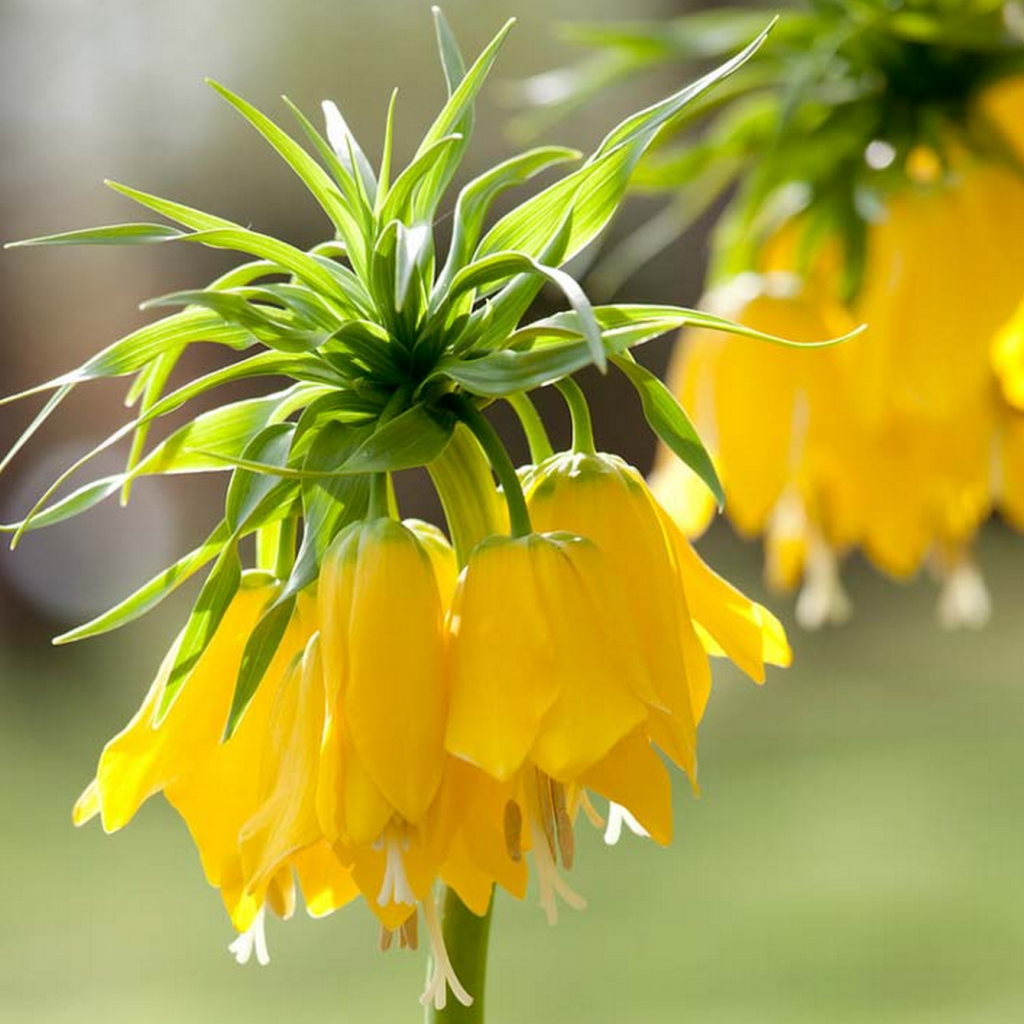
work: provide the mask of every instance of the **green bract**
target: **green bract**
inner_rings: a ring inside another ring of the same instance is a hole
[[[604,258],[598,272],[603,289],[612,290],[679,236],[731,188],[735,193],[717,227],[712,281],[757,268],[757,251],[783,221],[799,213],[808,227],[802,256],[809,266],[820,243],[837,239],[844,245],[845,288],[852,295],[860,281],[866,223],[889,188],[900,188],[906,155],[921,144],[942,155],[950,140],[1016,165],[1018,159],[994,126],[968,125],[965,114],[978,91],[1003,76],[1024,73],[1024,54],[1018,5],[1001,0],[800,0],[784,13],[762,53],[717,90],[688,107],[650,149],[631,182],[634,192],[671,197],[668,206]],[[595,52],[580,64],[526,81],[523,91],[535,109],[521,119],[520,127],[532,133],[630,76],[669,62],[689,65],[719,59],[758,29],[765,15],[761,9],[733,7],[687,15],[663,22],[568,26],[565,35]],[[874,142],[882,159],[866,160],[867,148]]]
[[[62,475],[21,522],[3,528],[19,536],[78,514],[129,488],[139,476],[229,470],[224,518],[204,542],[116,607],[58,639],[63,643],[112,630],[144,614],[198,571],[212,564],[184,634],[163,702],[164,710],[206,647],[244,577],[238,542],[256,533],[260,567],[287,581],[276,601],[264,614],[245,650],[230,726],[237,723],[284,633],[299,592],[316,581],[322,554],[339,531],[380,501],[382,474],[427,465],[437,481],[447,478],[444,460],[488,458],[500,477],[507,474],[499,449],[462,437],[452,444],[459,422],[480,428],[479,407],[506,398],[528,420],[532,412],[522,392],[556,382],[587,366],[614,363],[636,387],[651,427],[721,495],[711,462],[685,414],[660,382],[630,359],[629,349],[686,323],[763,337],[719,318],[674,307],[594,306],[563,265],[596,238],[611,218],[642,155],[683,110],[744,64],[765,36],[703,78],[616,126],[588,158],[559,147],[538,148],[511,158],[462,186],[454,201],[453,236],[443,263],[436,250],[434,224],[471,137],[474,101],[511,26],[509,21],[468,69],[441,14],[435,26],[449,96],[407,168],[391,170],[392,100],[381,161],[376,171],[334,104],[324,103],[326,137],[288,102],[315,155],[226,87],[213,87],[269,142],[318,201],[330,223],[329,240],[307,251],[190,207],[111,182],[112,188],[176,225],[141,223],[74,231],[17,245],[190,243],[239,251],[252,258],[206,287],[164,295],[146,306],[182,308],[112,344],[77,369],[6,401],[50,391],[50,399],[4,460],[4,466],[75,386],[90,380],[127,376],[138,415]],[[147,449],[148,432],[156,421],[221,384],[257,377],[291,380],[285,389],[214,408]],[[169,380],[187,346],[200,343],[221,345],[241,354],[234,364],[169,390]],[[99,450],[132,439],[125,472],[91,482],[57,499],[57,490]],[[488,209],[499,194],[550,168],[575,163],[557,180],[487,227]],[[520,323],[546,283],[562,292],[568,311],[533,323]]]

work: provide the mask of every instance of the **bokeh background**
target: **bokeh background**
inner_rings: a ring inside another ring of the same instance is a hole
[[[489,996],[493,1024],[576,1022],[1004,1024],[1024,1018],[1024,601],[1024,541],[993,523],[979,553],[994,596],[994,620],[981,633],[943,634],[933,623],[931,584],[896,587],[853,561],[848,575],[857,613],[849,627],[816,635],[793,633],[797,664],[759,690],[722,665],[702,738],[702,798],[677,787],[677,840],[667,852],[629,837],[613,850],[586,834],[574,883],[592,905],[548,930],[532,896],[523,904],[498,897]],[[190,546],[215,521],[224,478],[214,475],[184,482],[143,481],[126,512],[113,505],[0,552],[0,1023],[413,1021],[425,957],[376,951],[376,928],[366,908],[270,926],[271,967],[239,969],[224,951],[233,934],[180,821],[157,800],[117,837],[71,830],[70,809],[104,741],[133,713],[195,590],[181,594],[139,625],[73,648],[51,648],[47,638],[114,602]],[[100,184],[110,176],[309,245],[325,230],[316,208],[282,163],[201,80],[209,74],[282,118],[281,91],[314,113],[321,97],[337,98],[364,146],[375,156],[390,86],[399,85],[398,150],[408,157],[443,95],[426,0],[175,0],[1,0],[0,19],[0,234],[5,240],[135,217],[132,207]],[[139,301],[178,288],[200,286],[234,258],[186,246],[136,249],[40,250],[0,253],[0,392],[9,393],[65,370],[144,320]],[[467,51],[476,52],[509,14],[521,18],[483,101],[466,175],[509,152],[505,84],[573,57],[552,33],[555,21],[665,16],[683,9],[667,0],[519,0],[490,4],[451,0],[445,8]],[[0,480],[0,522],[17,518],[57,469],[121,423],[123,387],[97,384],[81,391]],[[630,284],[629,299],[697,303],[706,245],[697,230]],[[646,468],[653,449],[632,395],[594,375],[599,440]],[[559,135],[592,146],[621,113],[674,84],[671,70],[570,119]],[[700,546],[711,564],[762,598],[758,550],[719,525]],[[31,416],[28,404],[0,409],[0,449],[7,449]],[[408,509],[432,510],[415,475],[402,486]],[[670,338],[649,346],[644,361],[663,369]],[[556,403],[547,403],[564,438],[567,426]],[[787,602],[773,604],[792,628]],[[627,230],[635,205],[615,228]]]

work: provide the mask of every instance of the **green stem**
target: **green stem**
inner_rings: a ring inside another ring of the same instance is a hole
[[[557,386],[569,409],[573,427],[573,451],[583,454],[596,454],[591,415],[585,394],[578,384],[569,376],[557,382]]]
[[[487,456],[501,486],[508,506],[511,535],[515,537],[527,536],[533,532],[523,492],[514,466],[500,438],[494,428],[470,400],[463,396],[457,396],[455,402],[459,416],[476,437]]]
[[[432,1006],[427,1009],[426,1024],[483,1024],[485,1017],[485,992],[488,946],[494,899],[493,895],[487,911],[482,917],[475,914],[465,906],[453,889],[445,887],[442,912],[442,932],[446,948],[453,968],[462,985],[473,998],[471,1006],[464,1006],[449,993],[447,1004],[443,1010],[435,1010]]]
[[[442,504],[459,566],[465,566],[472,550],[481,540],[504,530],[504,515],[488,461],[478,441],[464,424],[458,423],[451,439],[441,456],[427,467]]]
[[[532,463],[538,464],[555,454],[543,421],[534,404],[524,391],[505,396],[505,399],[517,414],[525,433],[530,450]]]
[[[371,519],[389,517],[391,512],[388,475],[385,471],[370,474],[369,498],[367,518]]]

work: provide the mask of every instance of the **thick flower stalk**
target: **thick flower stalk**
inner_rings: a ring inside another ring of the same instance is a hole
[[[741,533],[765,537],[767,581],[780,589],[802,585],[796,616],[808,627],[843,620],[851,611],[838,573],[842,555],[858,547],[883,572],[903,580],[927,565],[943,583],[938,610],[944,624],[977,626],[988,616],[988,596],[971,552],[975,534],[993,510],[1022,527],[1024,332],[1024,304],[1024,51],[1017,5],[993,0],[838,3],[809,0],[784,13],[763,56],[731,80],[724,103],[707,102],[685,123],[695,129],[652,149],[633,181],[638,190],[671,196],[667,210],[606,258],[605,282],[619,281],[679,234],[719,196],[729,196],[713,237],[708,307],[759,329],[809,341],[865,322],[867,331],[852,344],[824,352],[744,346],[694,328],[683,333],[668,378],[706,440],[730,497],[728,514]],[[757,20],[758,12],[735,8],[657,25],[579,29],[575,35],[599,48],[590,64],[531,82],[534,99],[560,109],[656,62],[707,59]],[[715,506],[691,472],[663,451],[651,484],[687,534],[699,535],[713,516]]]
[[[658,378],[634,361],[630,349],[687,323],[774,341],[783,340],[711,315],[669,306],[594,306],[562,265],[593,241],[611,218],[643,153],[685,107],[742,66],[761,39],[704,78],[613,128],[593,154],[484,230],[497,195],[579,155],[553,146],[516,155],[464,185],[455,199],[446,258],[438,259],[434,221],[470,137],[474,101],[509,27],[467,68],[441,15],[436,28],[449,96],[408,167],[393,174],[390,110],[380,162],[371,164],[334,104],[325,104],[326,136],[291,107],[319,160],[264,115],[219,85],[214,87],[279,153],[320,203],[330,221],[330,239],[308,251],[206,213],[120,185],[112,187],[173,223],[117,225],[36,239],[33,244],[186,243],[239,250],[252,258],[205,288],[176,293],[149,304],[184,308],[129,335],[76,369],[26,394],[52,394],[3,465],[76,386],[93,379],[128,376],[137,416],[61,476],[12,531],[14,538],[79,514],[150,475],[221,470],[230,474],[223,517],[201,544],[107,613],[59,638],[60,643],[97,635],[135,620],[208,566],[196,603],[135,718],[108,744],[73,814],[78,825],[98,815],[109,832],[125,826],[143,801],[161,792],[188,824],[210,883],[220,890],[238,936],[230,947],[239,961],[268,961],[265,908],[290,917],[298,890],[316,918],[362,897],[380,921],[380,948],[429,946],[432,964],[422,1000],[431,1019],[482,1020],[487,931],[495,885],[522,899],[533,876],[550,920],[557,900],[584,906],[568,882],[580,810],[615,840],[624,825],[667,845],[671,837],[671,782],[662,754],[697,781],[697,728],[710,692],[709,654],[726,655],[761,683],[766,663],[786,664],[790,655],[778,621],[708,570],[633,468],[595,449],[586,400],[571,375],[589,365],[617,368],[636,391],[655,433],[720,495],[713,464],[681,407]],[[163,418],[224,383],[287,378],[288,387],[212,408],[151,445],[149,435]],[[426,466],[445,510],[445,528],[401,517],[391,476]],[[554,453],[527,392],[549,384],[561,388],[577,426],[573,453]],[[497,399],[511,403],[530,437],[534,465],[516,468],[483,410]],[[169,381],[189,344],[217,344],[240,355],[225,367],[170,389]],[[58,497],[57,490],[98,452],[131,438],[126,469]],[[569,309],[544,319],[521,322],[544,284],[558,288]],[[255,564],[244,568],[240,542],[254,537]],[[609,801],[606,824],[595,801]]]

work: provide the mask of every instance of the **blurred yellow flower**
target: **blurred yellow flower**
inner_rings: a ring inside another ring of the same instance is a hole
[[[978,625],[988,616],[988,595],[970,555],[974,534],[994,508],[1019,521],[1019,453],[1006,441],[1018,431],[1014,368],[1024,368],[1024,317],[1003,327],[1024,295],[1024,181],[1015,170],[951,144],[941,165],[934,153],[910,152],[903,188],[891,193],[867,228],[863,283],[851,303],[843,303],[833,246],[822,250],[813,266],[801,270],[802,223],[795,220],[762,250],[761,274],[740,277],[711,297],[718,311],[759,329],[798,339],[815,340],[859,321],[868,324],[866,333],[845,345],[821,352],[754,346],[705,331],[689,331],[674,357],[669,379],[708,442],[729,497],[727,511],[741,533],[765,535],[768,581],[783,589],[805,580],[796,613],[808,627],[845,618],[850,608],[839,581],[838,558],[856,545],[886,574],[905,579],[927,562],[945,582],[938,606],[943,623]],[[709,498],[697,498],[694,474],[665,451],[651,481],[656,492],[690,536],[700,533],[713,513]],[[1017,87],[1015,117],[1024,119],[1024,91]],[[992,358],[1003,377],[1004,399],[992,374]]]

